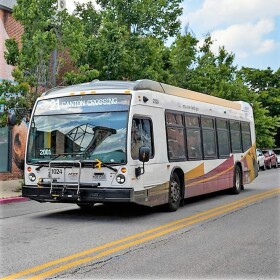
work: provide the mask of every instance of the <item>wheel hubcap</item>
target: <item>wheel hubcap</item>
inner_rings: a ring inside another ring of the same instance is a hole
[[[236,179],[235,186],[236,184],[236,189],[240,189],[240,173],[241,172],[237,171],[236,175]]]
[[[172,181],[171,184],[171,188],[170,192],[171,191],[170,195],[171,201],[176,203],[177,202],[180,200],[180,188],[179,184],[175,181]]]

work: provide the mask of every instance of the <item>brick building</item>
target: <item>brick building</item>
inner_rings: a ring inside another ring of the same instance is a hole
[[[5,127],[0,129],[0,180],[4,180],[20,178],[22,176],[23,160],[26,138],[27,126],[23,121],[20,125],[13,128]],[[12,73],[13,67],[7,64],[4,58],[5,44],[5,40],[9,38],[15,38],[20,44],[20,39],[23,32],[23,28],[20,23],[15,20],[12,16],[13,7],[16,3],[16,0],[0,0],[0,81],[5,80],[13,81]],[[3,105],[0,109],[0,115],[3,111]]]
[[[24,158],[26,139],[28,125],[23,121],[20,125],[12,128],[7,126],[3,128],[0,127],[0,181],[21,178],[23,174]],[[20,48],[21,44],[21,39],[24,29],[22,25],[14,19],[12,15],[13,11],[13,8],[17,2],[16,0],[0,0],[0,84],[2,80],[13,81],[12,73],[13,67],[7,64],[4,57],[5,47],[5,40],[9,38],[15,38],[19,45]],[[57,80],[58,85],[62,82],[61,78],[66,71],[76,71],[77,67],[73,64],[67,51],[62,52],[64,53],[59,53],[59,57],[63,58],[64,62],[60,67]],[[0,107],[0,115],[4,108],[4,106]]]
[[[15,38],[20,43],[20,39],[23,32],[23,28],[20,23],[17,22],[12,16],[12,7],[16,4],[16,0],[0,0],[0,79],[12,80],[12,74],[11,76],[12,67],[8,65],[7,64],[4,58],[5,44],[5,40],[9,38]]]

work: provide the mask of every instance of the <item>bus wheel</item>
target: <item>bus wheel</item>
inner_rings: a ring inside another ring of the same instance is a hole
[[[231,193],[234,194],[239,194],[242,188],[242,177],[241,170],[239,166],[237,166],[236,165],[235,170],[233,181],[233,185],[234,185],[232,189],[231,188]]]
[[[176,211],[179,207],[181,199],[181,185],[180,180],[177,174],[175,173],[174,172],[171,176],[170,180],[169,193],[169,201],[167,206],[167,210],[171,212]]]
[[[91,210],[93,209],[94,203],[77,203],[77,204],[81,209],[82,210],[86,211]]]

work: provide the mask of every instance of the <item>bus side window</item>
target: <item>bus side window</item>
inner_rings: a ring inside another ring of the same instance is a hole
[[[218,146],[219,158],[222,158],[229,157],[230,153],[230,142],[228,126],[228,121],[224,119],[218,119],[217,117],[216,122],[217,134]]]
[[[216,158],[217,156],[217,147],[215,134],[215,130],[214,119],[210,117],[201,117],[202,134],[203,140],[203,146],[204,158]]]
[[[242,152],[241,134],[240,129],[240,122],[238,121],[230,121],[230,132],[231,142],[232,152],[239,153],[237,152]]]
[[[187,140],[187,147],[188,159],[195,160],[203,159],[202,158],[202,146],[201,131],[199,117],[200,116],[196,115],[186,114],[185,117],[186,132]]]
[[[139,155],[139,149],[141,146],[145,146],[150,148],[150,155],[152,158],[154,154],[153,150],[152,131],[152,125],[151,120],[147,119],[134,118],[132,122],[131,135],[131,155],[133,159],[138,159]]]
[[[170,161],[175,160],[184,160],[186,159],[185,134],[185,130],[183,122],[183,115],[182,113],[174,112],[169,112],[167,111],[165,115],[166,119],[167,140],[168,156]]]
[[[185,139],[184,130],[183,128],[173,127],[167,127],[167,134],[168,146],[168,150],[169,158],[172,160],[180,159],[184,159],[186,158],[185,153]]]
[[[245,122],[241,122],[242,139],[242,146],[243,152],[244,152],[251,147],[251,139],[250,124]]]
[[[187,129],[187,145],[188,155],[189,159],[200,159],[202,158],[201,139],[200,130],[198,129]]]

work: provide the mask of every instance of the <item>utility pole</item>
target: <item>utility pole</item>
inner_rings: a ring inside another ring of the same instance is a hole
[[[55,87],[56,85],[57,63],[58,51],[56,47],[53,52],[53,57],[52,74],[52,79],[51,84],[52,82],[52,87]],[[58,12],[63,10],[66,9],[66,0],[58,0],[57,3],[57,10]],[[57,26],[54,26],[54,30],[57,38],[58,41],[59,39],[59,33],[57,29]]]

